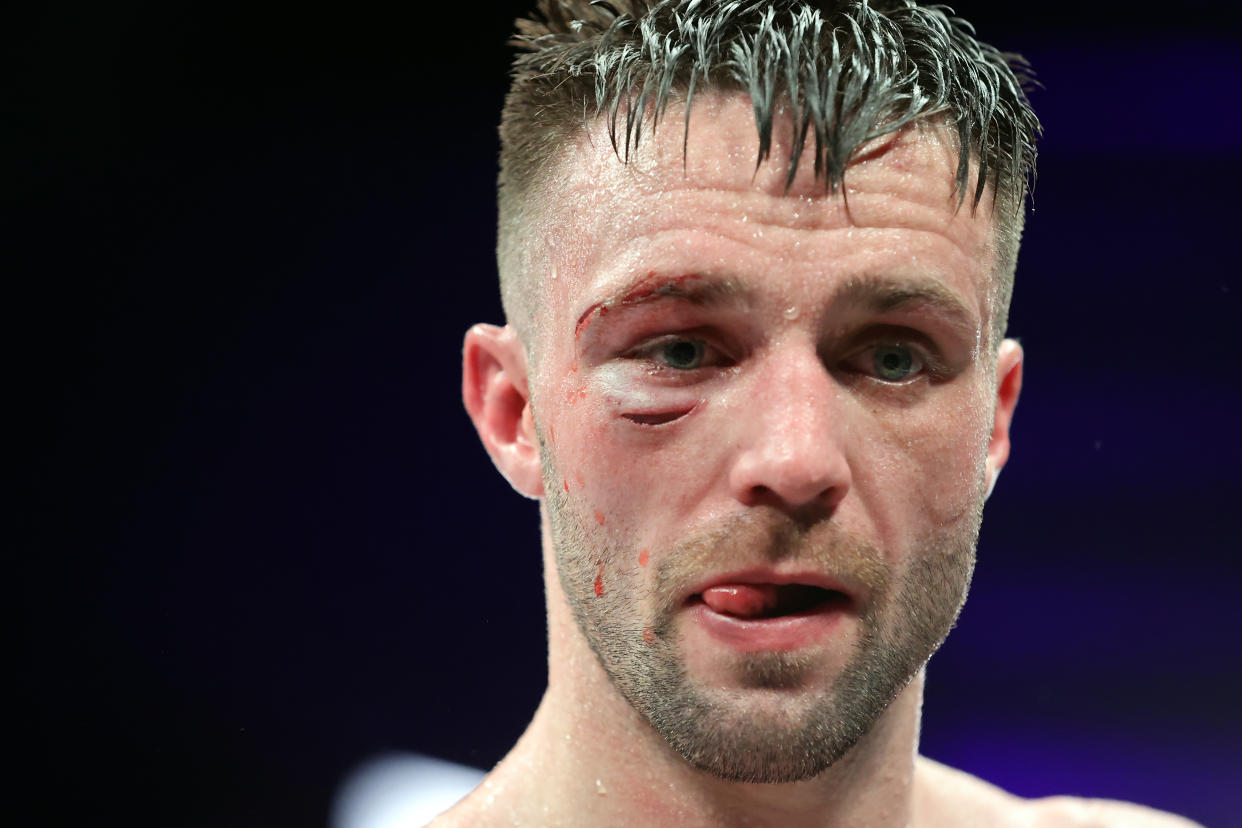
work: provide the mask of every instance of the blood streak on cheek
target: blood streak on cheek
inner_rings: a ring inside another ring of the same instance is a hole
[[[639,554],[638,558],[638,562],[641,567],[646,567],[648,563],[649,557],[649,551],[646,549],[642,549]]]
[[[594,583],[594,590],[596,597],[602,597],[604,593],[603,578],[604,570],[604,566],[601,561],[598,565],[598,573]]]
[[[645,643],[650,646],[654,645],[655,641],[655,636],[653,628],[651,626],[647,626],[643,631],[642,636]]]
[[[604,525],[606,520],[605,515],[601,512],[597,510],[595,513],[595,518],[599,525],[602,526]]]

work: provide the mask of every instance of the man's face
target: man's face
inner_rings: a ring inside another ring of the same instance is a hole
[[[531,402],[542,448],[544,493],[560,582],[580,629],[619,691],[690,763],[728,779],[789,782],[818,774],[855,744],[943,641],[966,595],[986,485],[984,468],[993,422],[995,367],[987,351],[992,228],[990,203],[957,211],[951,192],[956,155],[939,130],[925,126],[868,148],[848,171],[846,198],[825,195],[807,158],[788,193],[779,151],[756,173],[754,119],[746,99],[720,96],[695,104],[688,160],[683,168],[680,128],[657,131],[628,167],[618,163],[601,128],[568,154],[547,201],[553,205],[533,243],[543,288]]]

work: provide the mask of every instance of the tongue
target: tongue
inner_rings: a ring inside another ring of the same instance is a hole
[[[718,613],[747,618],[763,615],[775,609],[778,603],[778,587],[773,584],[727,584],[709,588],[702,593],[702,599],[709,608]]]

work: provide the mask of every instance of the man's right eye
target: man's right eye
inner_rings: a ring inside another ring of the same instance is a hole
[[[721,353],[719,349],[704,339],[682,335],[667,335],[650,341],[634,348],[624,355],[625,358],[644,362],[653,367],[658,371],[669,369],[671,373],[682,372],[693,372],[699,369],[720,367],[729,364],[729,360]]]
[[[706,357],[707,345],[701,340],[681,339],[667,342],[662,345],[657,353],[659,361],[671,368],[687,371],[701,367]]]
[[[621,358],[640,364],[652,375],[660,375],[669,380],[677,378],[687,381],[703,379],[710,372],[715,369],[727,368],[735,364],[728,354],[710,338],[696,336],[691,332],[682,332],[653,337],[621,354]]]

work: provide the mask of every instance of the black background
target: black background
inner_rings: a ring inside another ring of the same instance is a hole
[[[508,25],[525,3],[349,5],[115,2],[10,13],[3,27],[3,236],[12,260],[5,279],[16,541],[4,557],[15,618],[11,754],[23,767],[10,807],[42,824],[311,825],[324,822],[335,787],[352,766],[380,752],[414,750],[489,768],[518,737],[543,692],[545,648],[536,507],[511,493],[481,450],[458,400],[460,338],[473,321],[501,321],[493,258],[496,121],[506,86]],[[987,40],[1030,57],[1046,88],[1032,96],[1048,130],[1011,320],[1029,355],[1012,459],[987,510],[975,588],[958,629],[930,668],[922,750],[1027,796],[1066,793],[1136,799],[1217,825],[1242,824],[1236,782],[1242,775],[1239,565],[1238,195],[1242,190],[1239,39],[1225,2],[1184,2],[1162,14],[976,2],[957,6]]]

